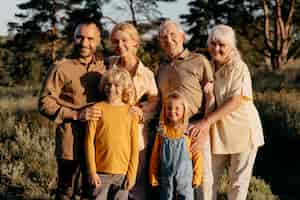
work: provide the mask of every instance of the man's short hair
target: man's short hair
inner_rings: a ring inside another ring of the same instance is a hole
[[[83,19],[76,24],[75,29],[76,30],[78,26],[85,25],[92,25],[92,24],[96,25],[96,26],[100,33],[101,31],[101,24],[97,21],[93,19],[85,18],[87,19]]]

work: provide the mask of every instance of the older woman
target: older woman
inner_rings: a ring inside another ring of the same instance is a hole
[[[229,166],[229,173],[230,185],[228,195],[228,200],[245,200],[246,198],[253,167],[258,148],[264,144],[263,134],[261,124],[258,113],[253,102],[252,88],[250,74],[247,66],[242,59],[236,45],[236,40],[234,31],[231,27],[224,25],[217,25],[211,31],[208,38],[208,49],[212,59],[213,66],[215,70],[215,80],[214,89],[216,104],[216,110],[210,113],[203,119],[197,122],[192,128],[192,135],[196,136],[200,141],[203,138],[201,133],[206,133],[210,126],[212,129],[211,135],[212,155],[212,163],[214,182],[213,187],[214,199],[216,199],[217,187],[219,177],[224,170],[227,163]]]
[[[137,179],[135,187],[131,193],[134,199],[139,200],[146,199],[146,189],[147,181],[145,178],[147,177],[145,161],[145,155],[147,144],[148,132],[147,123],[153,116],[155,108],[157,103],[158,97],[158,91],[155,80],[154,75],[152,71],[145,67],[136,54],[140,43],[140,40],[138,32],[132,24],[128,23],[122,23],[115,25],[111,32],[110,38],[114,51],[117,55],[110,59],[110,67],[118,67],[127,69],[130,73],[133,80],[135,92],[136,95],[134,105],[130,111],[137,113],[143,120],[145,126],[141,125],[141,135],[139,143],[140,153],[139,166]],[[145,96],[147,100],[143,102],[140,100]]]

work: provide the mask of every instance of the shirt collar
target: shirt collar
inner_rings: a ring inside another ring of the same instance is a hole
[[[138,62],[136,71],[134,76],[142,76],[143,72],[144,64],[140,61],[142,60],[138,59]],[[120,57],[118,56],[117,56],[112,59],[114,59],[113,64],[114,65],[118,65],[119,61],[120,61]]]
[[[91,64],[95,64],[96,62],[96,56],[95,55],[91,58],[93,59],[89,62],[87,62],[81,58],[79,58],[75,59],[75,62],[80,65],[85,66],[85,67],[91,65]]]

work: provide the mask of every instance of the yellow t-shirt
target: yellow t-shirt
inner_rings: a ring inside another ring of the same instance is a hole
[[[160,185],[159,184],[158,178],[160,166],[160,149],[162,140],[161,136],[157,133],[153,147],[150,161],[149,174],[150,184],[154,186]],[[189,151],[190,158],[192,159],[193,165],[193,180],[192,182],[193,186],[198,186],[200,185],[202,181],[202,177],[203,159],[202,154],[198,152],[193,154]],[[186,140],[187,149],[190,150],[191,140],[188,136],[183,135],[183,130],[181,129],[176,129],[172,127],[165,126],[165,130],[164,133],[166,137],[175,139],[184,136]]]
[[[88,122],[87,131],[85,139],[85,148],[87,163],[88,174],[95,174],[96,172],[114,174],[120,174],[127,175],[127,180],[131,183],[135,183],[138,161],[138,119],[129,113],[129,105],[112,105],[105,102],[100,102],[95,105],[102,111],[102,117],[99,121],[92,120]]]

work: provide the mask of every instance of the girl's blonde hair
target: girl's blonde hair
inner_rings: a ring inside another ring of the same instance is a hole
[[[117,83],[122,86],[123,89],[122,94],[122,101],[127,104],[134,105],[135,101],[135,93],[134,86],[132,80],[132,79],[129,73],[126,69],[118,68],[115,67],[110,69],[104,73],[99,85],[99,90],[105,97],[104,88],[107,83]]]
[[[137,48],[139,47],[140,43],[140,37],[138,32],[136,28],[133,24],[125,22],[117,24],[116,24],[113,28],[110,34],[110,39],[112,39],[113,33],[114,35],[117,31],[126,32],[131,38],[131,39],[135,40],[137,43]]]
[[[160,116],[160,120],[159,124],[162,125],[169,124],[169,122],[167,118],[167,106],[170,101],[174,100],[178,100],[182,102],[184,108],[184,112],[183,117],[181,122],[184,127],[187,127],[188,123],[188,105],[184,97],[177,92],[173,92],[169,94],[164,100],[161,113]]]

